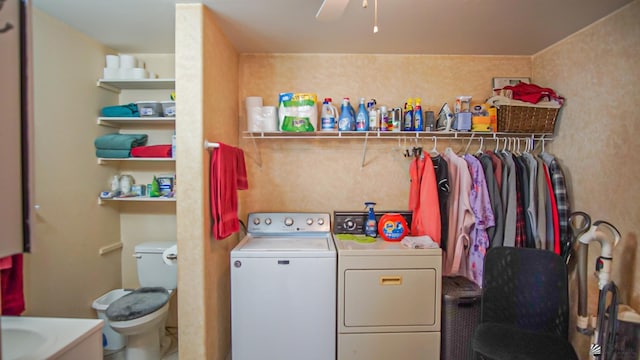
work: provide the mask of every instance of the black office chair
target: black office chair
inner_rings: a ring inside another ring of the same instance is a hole
[[[481,320],[473,335],[472,346],[477,359],[512,360],[570,360],[578,358],[572,346],[568,341],[568,324],[569,316],[567,268],[562,258],[550,251],[536,249],[505,247],[497,247],[489,250],[486,254],[481,302]]]

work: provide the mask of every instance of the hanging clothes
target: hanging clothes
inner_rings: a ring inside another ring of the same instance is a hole
[[[448,177],[448,164],[442,156],[439,154],[431,158],[433,164],[438,190],[438,199],[440,212],[441,230],[441,247],[443,251],[447,251],[448,227],[448,199],[450,191]]]
[[[550,247],[557,255],[561,255],[560,248],[560,232],[558,210],[554,191],[553,190],[551,179],[548,168],[545,163],[544,171],[545,170],[546,183],[549,190],[550,205],[550,209],[552,220],[551,226],[552,232],[552,237],[553,242]]]
[[[548,153],[544,152],[539,155],[547,165],[549,170],[554,194],[557,206],[559,229],[559,240],[561,243],[561,252],[565,253],[568,247],[571,242],[568,221],[570,212],[570,208],[565,179],[563,171],[554,156]]]
[[[444,257],[443,264],[443,275],[459,275],[467,277],[468,273],[467,264],[470,244],[470,231],[475,221],[469,200],[469,196],[472,185],[471,177],[465,160],[457,156],[451,148],[447,148],[442,157],[447,161],[449,173],[450,196],[448,201],[449,215],[449,229],[447,250]]]
[[[503,246],[508,246],[515,247],[516,243],[516,225],[517,197],[516,189],[517,189],[516,179],[517,173],[514,161],[510,152],[502,151],[500,154],[504,161],[505,166],[503,169],[503,182],[502,191],[503,207],[505,207],[505,221]]]
[[[472,181],[472,186],[469,196],[469,200],[474,216],[475,222],[470,231],[470,239],[471,245],[469,253],[469,262],[468,267],[469,273],[468,277],[478,285],[482,286],[484,258],[490,246],[489,237],[486,230],[495,226],[494,214],[492,210],[484,172],[480,161],[470,154],[465,154],[464,159],[467,163],[468,169],[470,173]]]
[[[531,242],[532,247],[540,249],[540,245],[537,226],[537,219],[538,215],[537,210],[538,199],[537,192],[537,162],[531,153],[525,152],[522,156],[523,162],[527,164],[529,178],[528,179],[528,204],[525,210],[528,221],[528,233],[530,237],[529,241]]]
[[[547,215],[548,191],[546,185],[546,181],[544,173],[544,162],[538,157],[533,157],[536,161],[538,170],[537,183],[537,195],[538,199],[537,218],[537,236],[536,241],[539,245],[541,249],[547,249],[552,250],[546,245],[548,244],[546,228],[547,228]]]
[[[503,212],[501,195],[495,174],[492,157],[486,153],[478,155],[478,158],[482,166],[486,181],[492,210],[494,217],[495,226],[489,228],[487,231],[490,241],[490,247],[502,246],[504,234],[504,212]]]
[[[436,244],[441,244],[441,231],[440,208],[438,202],[438,191],[435,173],[431,157],[419,155],[414,157],[410,166],[410,175],[411,179],[409,209],[413,212],[411,228],[411,234],[415,236],[428,235]]]

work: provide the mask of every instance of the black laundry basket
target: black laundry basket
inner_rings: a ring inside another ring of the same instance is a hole
[[[441,360],[470,360],[474,359],[473,351],[470,345],[473,333],[479,321],[480,317],[481,290],[479,286],[467,278],[459,276],[453,277],[443,277],[442,284],[442,297],[441,338]]]

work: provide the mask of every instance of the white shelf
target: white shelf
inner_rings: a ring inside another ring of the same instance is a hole
[[[97,82],[97,86],[118,93],[123,89],[131,89],[135,90],[148,89],[175,89],[175,79],[99,79]]]
[[[98,198],[98,203],[101,205],[107,202],[124,202],[128,203],[143,202],[161,202],[166,203],[177,202],[175,197],[171,198],[163,197],[151,197],[141,196],[139,197],[128,197],[116,198],[106,199]]]
[[[97,124],[102,126],[117,127],[121,127],[131,125],[175,125],[175,117],[97,117]]]
[[[129,162],[175,162],[175,158],[150,158],[134,157],[130,157],[128,158],[98,158],[97,161],[98,164],[104,164],[110,162],[118,162],[122,161]]]
[[[411,139],[416,138],[429,139],[433,138],[446,139],[459,139],[482,138],[488,139],[507,138],[528,138],[532,137],[536,140],[553,140],[553,133],[524,133],[462,132],[448,131],[431,132],[397,131],[383,132],[377,131],[330,131],[308,132],[251,132],[245,131],[243,137],[249,139],[354,139],[376,138],[385,139],[395,139],[404,138]]]

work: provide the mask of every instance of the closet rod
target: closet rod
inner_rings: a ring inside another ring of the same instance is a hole
[[[215,148],[219,148],[219,143],[215,142],[209,142],[209,141],[205,139],[204,142],[204,149],[207,150]]]

